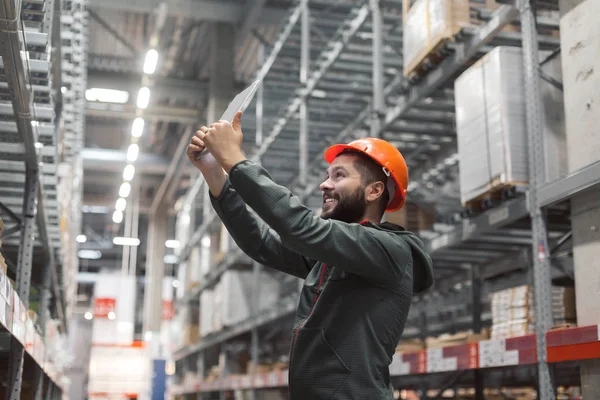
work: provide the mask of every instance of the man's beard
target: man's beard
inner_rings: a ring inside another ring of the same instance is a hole
[[[357,190],[350,194],[337,199],[337,203],[331,210],[325,211],[321,214],[321,219],[331,219],[349,223],[359,222],[364,217],[366,209],[366,202],[364,190],[359,187]]]

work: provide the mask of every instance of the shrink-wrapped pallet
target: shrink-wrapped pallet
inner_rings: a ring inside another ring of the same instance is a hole
[[[411,6],[409,0],[403,0],[403,46],[404,76],[410,76],[428,56],[446,42],[452,39],[460,30],[469,25],[470,19],[469,1],[459,0],[420,0],[414,1]]]
[[[463,204],[476,200],[493,191],[510,186],[527,185],[529,179],[528,156],[528,145],[522,52],[521,48],[505,47],[496,47],[462,74],[455,82],[455,95],[458,150],[460,165],[460,195]],[[566,163],[565,152],[561,150],[565,137],[562,99],[548,82],[542,80],[541,85],[543,112],[542,128],[545,140],[546,181],[556,179],[566,171]],[[560,72],[555,61],[544,67],[555,79],[560,79]]]
[[[263,270],[260,272],[258,289],[254,287],[254,280],[253,271],[247,270],[243,271],[235,270],[228,270],[223,274],[219,288],[221,292],[223,326],[232,326],[250,318],[253,312],[253,300],[255,295],[258,296],[258,304],[259,310],[275,305],[279,297],[280,284],[277,280],[273,279],[267,271]]]
[[[525,184],[528,179],[527,156],[527,139],[525,119],[525,103],[522,88],[520,48],[496,47],[459,77],[455,82],[456,117],[458,150],[460,165],[460,193],[463,204],[475,199],[496,187],[506,184]]]

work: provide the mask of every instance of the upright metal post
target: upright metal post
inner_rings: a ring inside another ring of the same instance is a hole
[[[519,0],[520,19],[522,28],[524,80],[528,137],[529,165],[529,209],[532,227],[532,246],[534,263],[533,267],[536,325],[539,389],[538,400],[554,400],[556,396],[551,371],[547,362],[545,333],[552,327],[553,321],[552,309],[550,264],[548,254],[546,219],[538,200],[537,191],[545,183],[544,149],[539,71],[539,52],[535,16],[530,0]]]
[[[251,299],[252,303],[251,309],[253,317],[257,316],[260,310],[260,276],[262,268],[261,264],[257,262],[253,262],[253,290]],[[251,333],[251,350],[250,354],[253,367],[253,371],[252,375],[256,375],[256,366],[258,365],[259,353],[259,345],[258,326],[253,326]],[[251,400],[256,400],[257,396],[256,389],[251,389]]]
[[[263,114],[264,86],[262,81],[257,90],[256,115],[256,132],[255,143],[258,149],[262,143],[263,137]],[[252,306],[251,304],[252,315],[257,315],[259,308],[260,272],[263,266],[259,263],[255,262],[253,264],[253,290],[251,298]],[[251,359],[253,367],[253,375],[254,375],[258,361],[258,352],[259,346],[258,327],[254,326],[251,331]],[[261,44],[259,48],[258,59],[259,64],[264,63],[264,46]],[[250,400],[257,400],[257,394],[256,389],[252,388],[250,392]]]
[[[371,136],[376,137],[380,135],[382,124],[382,120],[385,110],[383,70],[383,26],[380,8],[380,0],[370,0],[371,13],[372,17],[372,31],[373,35],[372,48],[373,63],[372,68],[373,92],[373,105],[371,121]]]
[[[131,227],[131,237],[138,238],[139,234],[139,208],[140,210],[139,202],[140,180],[138,179],[134,181],[131,199],[132,206],[131,215],[132,213],[131,220],[132,220]],[[136,276],[137,262],[137,246],[133,246],[130,250],[130,255],[128,275],[135,277]]]
[[[41,331],[43,340],[45,340],[47,312],[49,312],[50,293],[51,287],[52,270],[55,266],[50,262],[45,265],[41,293],[39,319],[38,321]],[[37,383],[35,400],[42,400],[44,388],[44,374],[41,368],[36,368],[36,379]]]
[[[482,325],[481,312],[482,314],[481,291],[481,283],[480,266],[473,264],[471,267],[471,278],[472,300],[472,314],[473,318],[472,325],[473,332],[477,334],[481,333]],[[485,400],[484,391],[485,385],[483,371],[478,369],[474,369],[475,395],[475,400]]]
[[[308,162],[308,132],[309,126],[308,103],[308,92],[300,98],[302,99],[299,112],[300,122],[299,149],[299,180],[301,185],[307,184]],[[300,82],[302,86],[302,90],[307,90],[307,86],[310,64],[310,13],[308,0],[302,0],[301,33],[301,55],[300,78]]]
[[[264,95],[264,84],[262,80],[257,90],[256,99],[256,127],[255,144],[258,149],[262,143],[263,139],[263,117],[264,111],[263,107]],[[264,63],[265,53],[265,46],[261,44],[258,50],[258,64],[261,65]]]
[[[132,237],[131,232],[132,225],[133,207],[132,200],[133,195],[134,194],[130,193],[129,199],[127,199],[125,210],[123,210],[124,216],[124,237]],[[129,269],[129,264],[130,258],[131,246],[123,246],[122,251],[122,257],[121,272],[123,276],[127,276]]]
[[[33,256],[33,248],[35,240],[34,233],[36,220],[37,206],[38,176],[39,170],[27,167],[25,186],[25,197],[23,205],[23,216],[21,234],[21,245],[18,251],[18,258],[16,287],[18,296],[26,308],[28,307]],[[9,378],[7,394],[7,400],[20,400],[23,366],[24,350],[21,344],[13,336],[11,339],[11,353],[9,361]]]

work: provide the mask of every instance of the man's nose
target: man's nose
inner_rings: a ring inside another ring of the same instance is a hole
[[[328,179],[323,182],[319,185],[321,191],[330,190],[334,189],[333,188],[333,185],[330,179]]]

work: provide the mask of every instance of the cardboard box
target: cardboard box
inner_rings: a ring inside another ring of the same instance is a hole
[[[383,220],[399,225],[412,232],[417,232],[430,229],[433,225],[435,221],[435,210],[434,206],[429,207],[425,207],[413,202],[406,202],[403,208],[395,212],[385,214]]]

